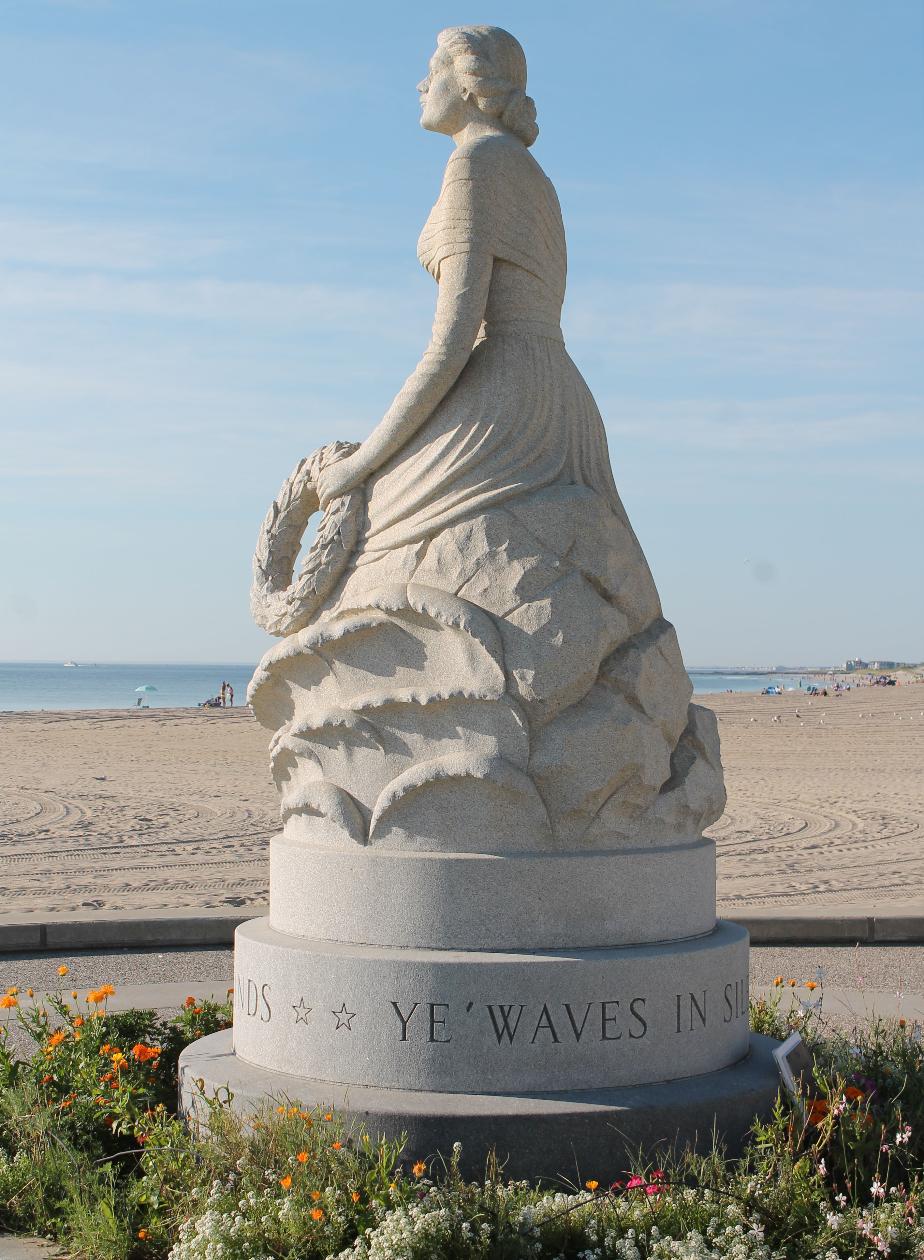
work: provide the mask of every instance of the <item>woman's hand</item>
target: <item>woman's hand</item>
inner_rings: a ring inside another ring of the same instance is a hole
[[[367,471],[354,454],[326,465],[321,471],[318,478],[317,491],[321,510],[325,510],[331,502],[352,490],[366,478]]]

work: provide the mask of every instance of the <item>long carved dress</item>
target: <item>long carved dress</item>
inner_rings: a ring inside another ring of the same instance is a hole
[[[417,431],[367,480],[360,538],[338,587],[310,623],[267,653],[253,680],[250,697],[258,719],[276,733],[271,748],[287,835],[315,846],[373,845],[391,849],[482,851],[623,847],[693,837],[720,815],[725,800],[714,718],[689,702],[691,691],[672,626],[663,619],[652,577],[614,485],[602,421],[589,389],[565,350],[560,324],[567,266],[564,233],[556,191],[523,144],[496,135],[456,149],[419,242],[419,259],[438,282],[487,258],[486,295],[475,300],[460,282],[457,310],[475,310],[467,361]],[[439,310],[430,353],[441,354]]]

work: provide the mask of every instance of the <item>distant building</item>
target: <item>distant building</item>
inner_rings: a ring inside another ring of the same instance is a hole
[[[879,660],[872,662],[872,668],[876,670],[892,670],[901,667],[901,663],[890,660]]]
[[[846,660],[844,668],[846,672],[851,672],[868,669],[872,666],[868,663],[859,658],[854,658]]]

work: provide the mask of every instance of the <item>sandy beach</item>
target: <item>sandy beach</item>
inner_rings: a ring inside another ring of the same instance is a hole
[[[0,918],[87,911],[240,907],[265,901],[267,890],[267,841],[277,827],[277,808],[266,755],[267,736],[246,710],[162,710],[0,714]],[[718,714],[730,801],[724,818],[711,830],[719,848],[719,910],[732,915],[749,907],[894,907],[924,902],[924,684],[864,689],[812,699],[795,693],[778,697],[743,694],[700,696]]]

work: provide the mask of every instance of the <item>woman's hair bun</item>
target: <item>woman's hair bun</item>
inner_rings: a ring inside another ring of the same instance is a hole
[[[528,147],[533,144],[539,133],[536,107],[533,98],[527,95],[520,88],[514,88],[500,118],[501,123]]]

